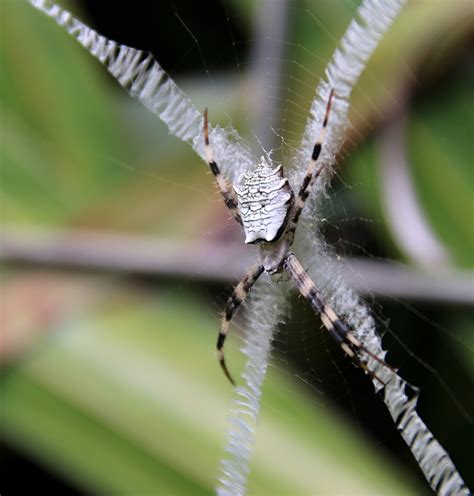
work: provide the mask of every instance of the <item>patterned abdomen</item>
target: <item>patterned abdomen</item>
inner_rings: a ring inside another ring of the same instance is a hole
[[[293,194],[287,179],[283,177],[282,167],[272,168],[263,157],[255,170],[246,174],[243,185],[239,187],[234,187],[238,200],[239,211],[241,216],[246,237],[245,243],[253,243],[261,241],[271,242],[279,239],[284,232],[293,198]]]

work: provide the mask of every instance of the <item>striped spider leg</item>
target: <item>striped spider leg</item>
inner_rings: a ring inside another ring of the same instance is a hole
[[[317,168],[318,161],[324,141],[332,103],[334,95],[334,90],[331,89],[327,104],[322,127],[319,135],[314,145],[309,165],[308,165],[306,173],[296,199],[292,220],[288,230],[294,237],[294,235],[301,213],[314,183],[324,169],[324,164]]]
[[[234,314],[247,295],[254,284],[262,273],[264,269],[261,264],[255,264],[248,272],[235,288],[226,305],[216,345],[217,349],[218,360],[225,375],[234,386],[235,382],[229,372],[225,361],[223,349],[229,326]]]
[[[230,211],[236,221],[242,224],[242,221],[238,209],[236,196],[233,190],[230,190],[226,181],[213,157],[213,151],[209,140],[208,111],[206,107],[204,111],[204,136],[206,160],[216,180],[219,189],[225,204]]]
[[[233,216],[243,227],[245,234],[245,244],[258,244],[260,259],[237,285],[227,303],[217,340],[217,354],[222,370],[231,383],[235,384],[228,370],[224,357],[224,344],[231,320],[236,311],[260,276],[265,270],[270,276],[285,271],[300,292],[308,301],[332,337],[352,360],[357,365],[373,378],[385,385],[383,381],[360,360],[357,353],[362,351],[391,370],[395,370],[381,359],[364,347],[349,328],[324,301],[322,296],[293,253],[289,252],[300,216],[315,181],[324,169],[324,164],[318,166],[318,159],[323,146],[334,93],[331,89],[328,100],[321,130],[313,148],[311,159],[301,186],[296,197],[283,171],[282,166],[273,167],[268,158],[262,157],[255,169],[246,173],[242,184],[230,190],[215,161],[209,139],[207,108],[204,113],[204,139],[207,162],[216,179],[218,186],[226,204]]]
[[[324,302],[323,297],[312,280],[302,266],[293,253],[289,253],[285,260],[284,265],[285,269],[301,294],[309,303],[315,312],[320,315],[321,321],[334,340],[338,343],[347,356],[349,356],[354,363],[382,385],[386,384],[357,357],[357,351],[363,351],[371,357],[394,372],[397,372],[391,366],[367,349],[354,335],[345,322],[341,320],[329,305]]]

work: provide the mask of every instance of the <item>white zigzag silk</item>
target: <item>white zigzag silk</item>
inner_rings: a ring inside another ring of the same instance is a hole
[[[149,53],[119,44],[102,36],[81,22],[69,13],[49,0],[29,0],[32,5],[51,17],[103,64],[124,88],[160,118],[168,127],[171,133],[192,145],[201,158],[205,159],[203,133],[203,116],[174,82]],[[253,167],[256,161],[233,127],[229,126],[224,129],[217,127],[210,130],[210,137],[212,141],[215,158],[224,174],[234,183],[239,182],[245,171]]]

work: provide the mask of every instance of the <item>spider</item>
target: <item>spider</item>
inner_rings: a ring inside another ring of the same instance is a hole
[[[247,273],[236,286],[226,305],[216,345],[218,361],[226,377],[235,386],[235,382],[227,367],[224,356],[224,344],[232,318],[252,287],[264,271],[271,275],[285,271],[301,294],[320,317],[323,324],[331,336],[358,367],[385,386],[384,382],[358,358],[357,351],[362,351],[394,372],[392,367],[364,347],[350,329],[324,300],[320,292],[290,248],[294,241],[295,233],[302,210],[315,181],[324,169],[324,165],[318,166],[318,159],[323,145],[334,92],[332,88],[329,96],[320,133],[314,145],[310,161],[303,181],[296,197],[283,171],[282,164],[274,169],[263,156],[254,171],[245,173],[243,185],[230,189],[213,157],[213,151],[209,140],[208,117],[207,107],[204,112],[204,141],[207,162],[215,178],[221,194],[227,207],[236,221],[244,228],[246,244],[258,244],[260,259]]]

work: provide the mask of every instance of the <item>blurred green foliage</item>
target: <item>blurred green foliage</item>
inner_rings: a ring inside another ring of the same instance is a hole
[[[157,288],[144,287],[125,279],[87,275],[73,276],[51,271],[36,272],[16,267],[9,269],[2,282],[10,331],[32,335],[25,349],[7,356],[1,379],[3,438],[82,490],[107,494],[211,494],[223,448],[231,391],[216,366],[212,351],[219,319],[206,309],[208,303],[181,283]],[[20,0],[0,3],[2,31],[0,93],[2,223],[152,233],[190,240],[203,236],[217,239],[225,228],[227,216],[217,201],[208,173],[188,147],[169,135],[163,125],[110,86],[101,66],[53,23]],[[249,494],[420,494],[421,489],[401,470],[396,461],[385,456],[327,404],[322,407],[295,383],[273,369],[265,386],[263,411],[249,486]],[[472,212],[472,150],[466,134],[473,124],[472,81],[462,77],[454,81],[442,100],[435,95],[415,107],[410,118],[410,155],[417,186],[427,216],[460,265],[472,264],[473,230],[465,212]],[[353,123],[357,130],[375,119],[377,107],[386,108],[404,76],[388,55],[395,50],[410,65],[409,55],[425,56],[435,40],[463,15],[440,1],[437,9],[427,9],[428,23],[417,5],[409,8],[379,51],[355,95]],[[292,31],[295,42],[321,57],[319,67],[313,67],[314,57],[298,59],[301,65],[319,75],[336,42],[307,14],[297,16]],[[365,185],[359,188],[367,215],[379,218],[375,158],[369,143],[346,163],[353,181]],[[309,2],[310,12],[321,12],[324,29],[341,36],[355,8],[352,2]],[[312,97],[315,83],[292,69],[291,87],[303,107]],[[242,19],[251,19],[252,2],[233,2]],[[231,344],[228,359],[237,368],[243,364],[240,354]],[[226,102],[227,86],[216,86]],[[292,129],[298,133],[303,126],[300,120]],[[306,52],[295,50],[295,60]]]
[[[81,290],[83,311],[48,330],[49,338],[21,360],[21,365],[12,367],[2,379],[3,414],[2,419],[3,437],[28,451],[84,488],[96,493],[119,494],[211,494],[223,444],[230,390],[216,369],[209,343],[214,339],[216,323],[193,298],[171,291],[169,295],[147,294],[123,284],[115,291],[116,281],[101,284],[102,297],[97,300],[98,291],[87,278],[78,278],[75,282]],[[393,470],[384,470],[384,457],[379,457],[336,416],[327,409],[320,409],[292,384],[288,384],[279,374],[271,374],[265,393],[265,411],[262,417],[250,486],[253,494],[305,494],[318,487],[323,493],[330,487],[344,492],[353,489],[360,493],[370,486],[372,493],[387,489],[394,494],[408,487],[398,481]],[[242,361],[232,349],[230,356],[234,367]],[[287,458],[290,451],[297,462],[289,464]]]

